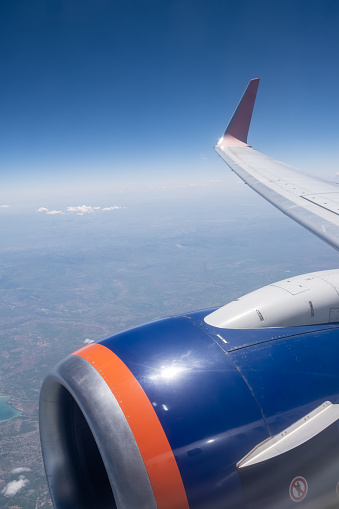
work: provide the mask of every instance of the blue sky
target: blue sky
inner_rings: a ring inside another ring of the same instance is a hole
[[[249,79],[260,76],[261,81],[249,139],[250,143],[261,151],[306,170],[317,171],[324,176],[339,171],[337,144],[339,103],[338,96],[339,3],[335,0],[238,1],[204,0],[95,0],[13,0],[0,3],[1,94],[0,99],[0,166],[2,185],[0,204],[20,202],[42,196],[58,199],[63,196],[89,196],[93,187],[97,194],[112,192],[122,185],[186,180],[217,178],[227,170],[212,149],[227,123]]]

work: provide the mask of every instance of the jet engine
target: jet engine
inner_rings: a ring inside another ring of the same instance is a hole
[[[309,302],[320,302],[319,295],[312,295],[312,283],[303,296],[313,323],[264,327],[248,328],[227,328],[213,324],[214,310],[207,310],[158,321],[123,332],[78,350],[56,366],[43,383],[40,400],[41,441],[46,473],[55,508],[129,509],[133,508],[188,509],[291,508],[298,501],[306,508],[332,507],[339,502],[339,431],[338,323],[329,320],[336,314],[329,312],[327,323],[315,324]],[[303,281],[314,282],[317,274],[303,276]],[[286,296],[282,290],[282,304],[286,303]],[[248,301],[253,308],[253,295]],[[328,280],[322,272],[321,281]]]

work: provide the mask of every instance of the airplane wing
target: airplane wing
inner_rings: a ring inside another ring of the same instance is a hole
[[[249,83],[231,120],[222,137],[214,148],[219,155],[236,174],[255,191],[287,215],[335,248],[339,250],[339,185],[322,179],[310,176],[288,165],[273,159],[255,150],[247,144],[247,137],[258,87],[259,79],[253,79]]]

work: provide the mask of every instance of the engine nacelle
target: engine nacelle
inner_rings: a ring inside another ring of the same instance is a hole
[[[197,324],[192,316],[163,320],[116,335],[97,344],[91,344],[68,357],[56,367],[43,384],[40,407],[41,437],[46,471],[55,508],[155,508],[222,507],[226,498],[230,506],[237,507],[241,496],[235,465],[252,447],[268,437],[267,430],[255,400],[241,375],[222,349]]]
[[[339,322],[339,269],[311,273],[292,277],[261,288],[223,306],[206,317],[206,323],[220,328],[237,328],[280,327]]]

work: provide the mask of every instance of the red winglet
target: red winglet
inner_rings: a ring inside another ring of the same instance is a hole
[[[221,139],[218,144],[218,146],[247,146],[247,138],[252,115],[259,82],[259,78],[251,79],[233,115]]]

